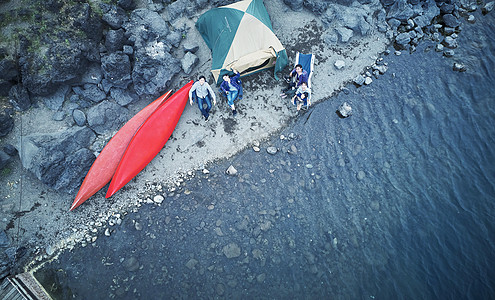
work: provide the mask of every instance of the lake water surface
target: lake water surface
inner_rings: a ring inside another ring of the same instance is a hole
[[[358,88],[349,85],[348,91],[315,106],[303,114],[291,125],[271,140],[261,143],[261,153],[248,149],[232,158],[209,166],[210,174],[199,173],[175,191],[168,194],[162,206],[144,205],[138,212],[127,215],[120,226],[115,226],[110,237],[101,236],[94,245],[64,253],[35,275],[59,298],[92,299],[208,299],[212,298],[295,299],[495,299],[495,22],[494,13],[485,16],[477,15],[478,24],[465,26],[459,37],[460,46],[453,58],[446,58],[433,50],[434,45],[424,41],[415,53],[384,57],[390,69],[370,85]],[[334,111],[345,101],[351,104],[355,115],[340,120]],[[453,62],[465,63],[468,72],[459,73],[452,70]],[[231,164],[238,170],[237,176],[228,176],[224,172]],[[274,156],[265,152],[269,145],[280,149]]]

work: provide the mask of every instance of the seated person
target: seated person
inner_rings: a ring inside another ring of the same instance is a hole
[[[226,94],[228,102],[228,104],[232,110],[234,117],[237,113],[237,112],[235,108],[234,101],[237,100],[239,93],[240,92],[242,88],[239,83],[238,78],[239,80],[240,74],[235,70],[232,71],[236,74],[231,78],[228,74],[223,75],[223,81],[220,86],[221,91],[222,91]]]
[[[198,106],[200,110],[206,121],[208,121],[210,111],[212,107],[210,96],[213,100],[213,104],[216,104],[216,98],[215,94],[206,80],[205,76],[201,75],[198,80],[198,81],[194,83],[189,92],[189,96],[190,104],[193,105],[193,100],[197,101]],[[207,108],[204,108],[204,104],[206,104]]]
[[[296,90],[295,94],[292,99],[292,103],[296,106],[298,111],[300,110],[303,105],[307,108],[311,105],[311,89],[307,87],[307,83],[306,82],[302,82],[298,89]]]
[[[281,94],[282,98],[284,98],[287,96],[291,96],[291,97],[295,94],[295,90],[304,82],[308,82],[308,75],[307,71],[303,70],[301,64],[297,64],[294,69],[290,72],[289,77],[289,85],[288,89]]]

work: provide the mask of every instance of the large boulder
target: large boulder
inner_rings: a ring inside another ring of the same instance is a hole
[[[28,91],[24,85],[22,84],[18,84],[14,86],[13,86],[9,92],[9,101],[17,111],[24,111],[30,108],[31,104],[31,100]]]
[[[171,55],[167,50],[166,46],[161,42],[149,42],[145,47],[137,49],[135,53],[136,62],[132,74],[132,78],[135,90],[138,95],[156,95],[163,91],[174,76],[180,72],[181,66],[180,61]]]
[[[147,9],[136,9],[131,14],[129,22],[123,25],[128,39],[137,48],[142,47],[151,41],[160,41],[165,42],[166,38],[169,33],[169,29],[167,24],[163,18],[157,13]]]
[[[124,35],[124,31],[123,29],[120,29],[116,30],[109,30],[107,34],[106,33],[105,44],[106,49],[110,52],[114,52],[123,50],[123,47],[126,42],[126,39]]]
[[[398,0],[390,6],[388,11],[387,18],[387,19],[394,18],[401,21],[401,22],[406,23],[408,19],[409,19],[414,16],[414,11],[411,4],[408,3],[407,0]]]
[[[101,6],[104,13],[101,19],[113,29],[115,30],[121,28],[122,26],[128,19],[127,15],[123,8],[113,5],[102,4]]]
[[[107,82],[112,86],[124,89],[132,82],[131,75],[131,65],[129,57],[124,53],[119,51],[119,52],[110,53],[110,54],[102,57],[101,61],[101,65],[105,80]]]
[[[0,96],[7,96],[14,83],[18,80],[19,74],[17,67],[17,63],[13,60],[8,58],[3,58],[3,55],[0,54]]]
[[[2,112],[0,112],[0,137],[2,137],[8,135],[12,130],[14,126],[14,120],[10,114],[5,110]]]
[[[20,36],[19,50],[19,65],[24,86],[32,93],[36,95],[49,95],[55,92],[60,85],[72,83],[78,80],[79,76],[85,71],[89,61],[99,61],[98,46],[102,36],[101,20],[92,11],[89,3],[76,3],[63,7],[60,13],[43,15],[46,25],[32,28],[24,36]]]
[[[87,110],[87,121],[91,129],[93,129],[96,133],[101,134],[107,133],[115,130],[119,128],[128,118],[128,110],[125,108],[115,103],[107,101],[103,101],[103,102]]]
[[[63,190],[70,193],[76,190],[95,159],[94,155],[88,148],[95,140],[96,136],[94,132],[86,127],[79,127],[53,133],[28,135],[21,140],[22,145],[17,148],[21,149],[20,156],[23,167],[31,172],[41,181],[51,188],[58,190]]]

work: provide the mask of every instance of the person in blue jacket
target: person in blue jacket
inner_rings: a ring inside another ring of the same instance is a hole
[[[223,78],[223,82],[221,83],[220,88],[226,95],[227,96],[228,104],[232,110],[234,117],[237,113],[234,103],[234,101],[238,98],[239,92],[241,89],[241,87],[238,82],[240,75],[237,70],[232,71],[236,74],[232,77],[228,76],[230,75],[225,74],[222,78]]]

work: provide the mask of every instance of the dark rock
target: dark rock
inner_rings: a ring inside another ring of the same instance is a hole
[[[2,150],[0,150],[0,170],[4,168],[8,163],[10,159],[10,156]]]
[[[95,158],[94,154],[87,148],[93,143],[96,137],[93,131],[86,127],[79,127],[49,134],[35,134],[27,136],[22,139],[21,153],[20,154],[22,165],[36,176],[41,181],[48,186],[57,190],[63,190],[71,193],[78,188]]]
[[[100,64],[91,64],[82,76],[80,82],[80,84],[98,84],[102,81],[103,76]]]
[[[303,0],[284,0],[284,3],[288,6],[294,11],[301,11],[303,8]]]
[[[4,97],[8,96],[10,90],[14,85],[15,83],[12,81],[8,81],[1,79],[0,80],[0,97]]]
[[[125,45],[123,47],[123,53],[130,56],[131,55],[135,52],[134,51],[132,47],[133,46]]]
[[[96,103],[98,103],[102,101],[106,98],[106,93],[100,89],[97,85],[93,84],[87,84],[84,86],[84,90],[83,90],[81,95],[80,95],[84,100],[89,101]]]
[[[16,110],[20,111],[24,111],[30,108],[31,104],[31,102],[29,94],[27,88],[22,84],[18,84],[14,86],[10,89],[9,96],[9,102],[13,105]]]
[[[123,90],[124,89],[115,88],[111,88],[110,93],[111,97],[121,106],[126,106],[131,103],[137,101],[139,98],[135,92],[129,91],[129,89]]]
[[[136,8],[136,4],[134,0],[118,0],[117,4],[125,10],[130,11],[135,9]]]
[[[12,145],[11,144],[7,144],[3,147],[3,151],[9,155],[9,156],[13,156],[12,157],[17,155],[18,153],[17,149]]]
[[[104,13],[102,17],[102,20],[109,25],[112,29],[116,30],[122,27],[122,26],[128,19],[127,15],[123,8],[117,6],[111,5],[112,6],[108,5],[107,6],[103,6],[106,8]]]
[[[104,56],[101,60],[101,64],[103,72],[105,78],[112,86],[125,89],[132,82],[131,75],[131,64],[128,56],[121,52],[117,52]]]
[[[193,69],[197,64],[199,62],[199,58],[194,54],[189,52],[187,52],[184,56],[181,61],[181,64],[182,68],[186,74],[190,74]]]
[[[3,80],[9,81],[13,80],[16,80],[19,75],[17,64],[14,60],[10,59],[1,59],[0,62],[0,79]]]
[[[352,109],[350,105],[346,102],[344,102],[344,103],[340,105],[337,111],[337,114],[342,118],[346,118],[352,115]]]
[[[428,0],[424,2],[421,2],[422,14],[419,15],[414,17],[413,20],[416,25],[422,28],[427,26],[431,24],[432,20],[439,15],[440,15],[440,10],[436,4],[437,3],[433,0]]]
[[[387,22],[391,28],[395,31],[396,31],[401,24],[401,21],[398,20],[394,18],[392,18],[387,21]]]
[[[327,9],[330,4],[330,2],[329,1],[311,0],[304,0],[304,7],[305,7],[310,10],[315,14],[319,16],[323,14]],[[334,2],[347,6],[353,2],[349,0],[338,0]]]
[[[158,13],[145,9],[136,9],[131,14],[130,21],[123,25],[129,41],[134,44],[134,46],[140,48],[153,41],[160,42],[165,42],[166,38],[169,33],[169,29],[166,22]]]
[[[383,4],[382,5],[386,7],[387,6],[389,6],[395,3],[397,1],[395,0],[381,0],[379,1]]]
[[[184,51],[187,52],[195,53],[198,49],[199,51],[199,45],[196,43],[187,42],[183,44]]]
[[[406,23],[408,19],[409,19],[414,16],[414,12],[411,5],[406,1],[408,0],[398,0],[391,6],[390,7],[387,16],[387,18],[394,18],[401,21],[402,22]]]
[[[75,123],[79,126],[84,126],[86,122],[86,115],[81,110],[77,109],[75,109],[72,115]]]
[[[105,42],[105,46],[108,51],[110,52],[114,52],[122,50],[124,45],[126,42],[123,29],[120,29],[116,30],[109,30],[106,36]]]
[[[493,1],[486,3],[482,8],[482,14],[485,15],[491,12],[495,7],[495,1]]]
[[[0,112],[0,137],[3,137],[7,135],[11,132],[14,127],[14,120],[12,116],[4,110],[3,112]]]
[[[451,57],[454,56],[455,53],[454,50],[450,49],[446,50],[443,52],[443,55],[447,57]]]
[[[121,126],[128,118],[128,110],[115,103],[107,101],[103,101],[103,102],[91,108],[87,112],[87,120],[90,128],[99,134],[107,133],[111,131],[115,130]]]
[[[192,12],[196,10],[196,5],[195,1],[187,0],[176,0],[169,4],[165,9],[167,17],[167,21],[172,21],[179,18],[183,16],[186,16]]]
[[[442,18],[445,25],[445,26],[454,28],[460,25],[460,20],[459,22],[458,18],[451,14],[444,14]]]
[[[39,98],[44,102],[45,106],[52,110],[56,111],[62,108],[62,106],[68,93],[70,89],[68,85],[64,85],[62,86],[56,90],[56,92],[48,96],[40,97]]]
[[[154,42],[144,48],[140,48],[135,54],[136,60],[132,75],[135,90],[138,95],[156,95],[164,90],[173,77],[180,71],[180,62],[162,47]]]
[[[449,14],[453,13],[455,6],[453,4],[444,2],[440,5],[438,5],[442,14]]]

